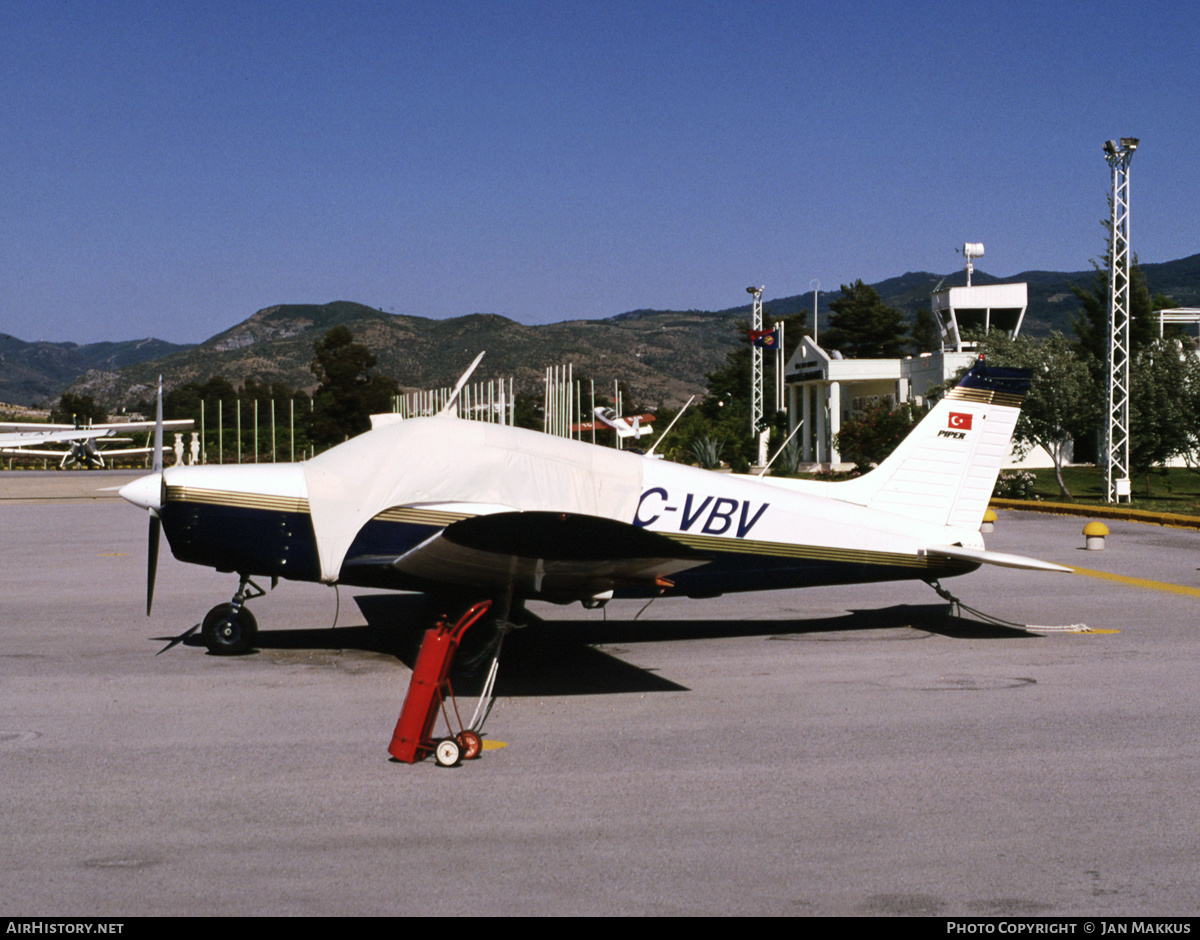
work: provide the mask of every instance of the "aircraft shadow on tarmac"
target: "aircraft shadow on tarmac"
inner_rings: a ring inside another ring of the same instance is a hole
[[[591,621],[545,619],[525,610],[515,620],[524,626],[505,634],[496,687],[497,696],[521,696],[683,691],[688,689],[652,671],[632,665],[599,647],[621,644],[744,637],[785,638],[827,633],[843,635],[861,631],[904,628],[956,638],[986,639],[1027,638],[1034,634],[952,615],[946,603],[845,611],[837,616],[775,620],[635,620],[631,617]],[[260,630],[255,641],[257,650],[354,650],[393,656],[412,669],[432,617],[427,599],[412,595],[362,595],[354,598],[367,623],[356,627]],[[466,633],[451,672],[451,684],[458,695],[478,695],[490,666],[498,634],[493,622],[482,621]],[[199,636],[187,637],[187,646],[202,646]]]

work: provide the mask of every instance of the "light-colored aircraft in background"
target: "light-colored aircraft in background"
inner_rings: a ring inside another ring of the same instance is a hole
[[[990,564],[1044,571],[1070,571],[1062,566],[987,550],[978,531],[1028,385],[1027,372],[989,367],[980,360],[879,467],[858,479],[837,483],[719,474],[546,434],[441,415],[423,418],[376,416],[373,429],[303,463],[244,466],[179,466],[156,471],[121,488],[123,498],[151,513],[147,611],[152,599],[160,520],[176,559],[238,574],[238,591],[204,618],[201,637],[212,652],[240,652],[252,646],[257,625],[244,603],[256,595],[255,576],[424,592],[469,604],[489,597],[519,602],[536,599],[598,607],[615,597],[712,596],[722,593],[899,580],[936,582]]]
[[[104,469],[106,457],[153,453],[153,447],[115,449],[111,448],[100,449],[98,443],[126,443],[132,440],[124,434],[153,431],[157,425],[153,420],[82,426],[78,425],[41,423],[0,423],[0,451],[13,456],[37,456],[59,458],[59,469],[68,469],[75,466]],[[190,418],[163,422],[164,430],[183,430],[191,428],[194,423]],[[44,448],[52,444],[68,444],[67,450]]]
[[[593,421],[571,426],[571,431],[614,430],[621,441],[630,438],[639,439],[643,436],[654,433],[654,429],[648,425],[656,419],[653,414],[617,415],[614,409],[606,407],[595,407]]]

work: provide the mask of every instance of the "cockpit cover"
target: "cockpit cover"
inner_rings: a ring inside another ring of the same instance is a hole
[[[370,431],[308,461],[304,466],[309,503],[320,558],[322,581],[335,582],[348,549],[361,528],[378,513],[393,507],[434,504],[468,504],[460,509],[470,512],[470,504],[478,504],[480,512],[509,511],[560,511],[632,522],[642,486],[643,459],[635,455],[525,430],[445,416],[405,420]]]

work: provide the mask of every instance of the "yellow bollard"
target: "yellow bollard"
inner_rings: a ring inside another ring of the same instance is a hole
[[[1101,522],[1096,521],[1086,524],[1082,532],[1085,537],[1085,546],[1087,550],[1092,551],[1104,550],[1105,544],[1105,538],[1109,533],[1109,529]]]

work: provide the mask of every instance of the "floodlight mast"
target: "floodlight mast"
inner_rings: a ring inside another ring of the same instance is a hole
[[[1130,162],[1139,142],[1137,138],[1123,137],[1118,141],[1105,141],[1104,150],[1112,176],[1110,235],[1108,369],[1107,374],[1107,420],[1105,438],[1105,473],[1106,503],[1131,500],[1129,419],[1130,357],[1131,353],[1129,292],[1130,276],[1129,225],[1130,207],[1129,174]]]
[[[745,289],[753,296],[751,331],[752,335],[751,349],[752,355],[752,397],[751,420],[751,435],[755,437],[759,436],[759,426],[763,417],[764,380],[762,358],[762,349],[757,343],[757,336],[763,330],[762,293],[765,288],[752,286]]]

